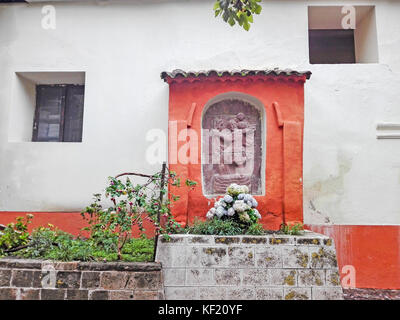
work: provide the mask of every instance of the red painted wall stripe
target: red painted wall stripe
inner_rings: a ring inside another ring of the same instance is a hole
[[[74,235],[82,235],[84,236],[88,234],[80,229],[84,228],[89,226],[86,220],[84,220],[79,212],[0,212],[0,223],[5,225],[11,222],[15,222],[16,218],[20,216],[25,217],[28,213],[34,215],[32,222],[29,226],[29,231],[41,226],[47,227],[49,223],[53,225],[63,231],[70,233]],[[145,220],[143,224],[146,230],[146,234],[149,238],[154,236],[154,229],[149,222]],[[133,231],[134,236],[138,236],[139,232],[137,228],[134,228]]]
[[[334,225],[330,226],[314,225],[306,226],[313,231],[327,235],[334,239],[338,257],[338,263],[340,270],[347,265],[354,265],[356,272],[356,288],[362,288],[393,289],[400,289],[400,226],[388,226],[370,225],[366,226],[348,225]]]

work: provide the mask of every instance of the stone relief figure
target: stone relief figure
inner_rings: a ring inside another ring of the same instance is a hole
[[[253,194],[260,193],[261,137],[260,129],[261,129],[259,114],[255,107],[245,102],[238,100],[229,100],[233,102],[230,106],[225,104],[225,110],[218,109],[223,114],[217,114],[209,119],[206,112],[206,126],[209,126],[211,140],[210,157],[213,161],[211,165],[206,164],[203,168],[203,174],[207,175],[204,180],[206,184],[205,188],[209,194],[221,194],[225,193],[226,187],[232,183],[237,183],[243,185],[247,185]],[[256,152],[257,146],[259,150]],[[218,110],[211,110],[215,112]]]

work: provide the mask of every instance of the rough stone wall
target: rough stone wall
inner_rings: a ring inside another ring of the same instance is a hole
[[[37,260],[7,259],[0,259],[0,300],[160,300],[164,298],[164,293],[160,263],[87,263],[77,262],[59,263]]]
[[[169,242],[160,237],[159,241],[156,261],[162,262],[164,278],[165,298],[169,300],[176,299],[202,299],[281,300],[303,299],[308,300],[343,299],[343,291],[340,285],[340,279],[337,264],[335,247],[332,239],[316,233],[308,232],[302,236],[214,236],[174,235]]]

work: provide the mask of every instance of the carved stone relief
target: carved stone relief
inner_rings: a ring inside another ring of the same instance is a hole
[[[248,186],[252,194],[262,194],[261,174],[262,152],[262,135],[261,118],[260,113],[256,107],[245,101],[237,99],[225,99],[210,106],[205,113],[202,124],[203,130],[203,140],[202,151],[204,191],[206,195],[215,195],[224,194],[228,185],[235,183]]]

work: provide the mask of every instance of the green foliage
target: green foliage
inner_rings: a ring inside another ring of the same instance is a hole
[[[122,254],[123,260],[128,261],[133,261],[140,262],[151,261],[154,251],[154,239],[143,238],[136,239],[130,239],[124,247]]]
[[[280,230],[282,232],[285,234],[290,235],[299,235],[303,234],[304,229],[304,225],[301,223],[297,223],[293,224],[289,224],[291,225],[286,224],[282,224]]]
[[[16,223],[12,223],[8,224],[4,230],[0,232],[0,257],[5,255],[8,250],[26,245],[28,243],[29,239],[28,226],[31,222],[33,215],[29,214],[25,218],[21,217],[18,217]]]
[[[229,219],[214,219],[203,221],[196,219],[192,226],[186,227],[185,232],[189,234],[210,235],[226,235],[224,236],[233,235],[241,235],[245,234],[250,235],[262,235],[267,234],[261,224],[255,224],[249,225],[240,223],[236,221]]]
[[[214,8],[215,17],[221,16],[223,20],[231,26],[233,26],[237,23],[247,31],[250,29],[250,24],[253,23],[253,15],[262,13],[262,8],[260,4],[261,0],[216,0],[213,10]]]
[[[48,228],[42,227],[37,228],[32,232],[30,241],[29,246],[25,249],[20,251],[18,254],[26,257],[35,258],[40,258],[46,256],[47,252],[51,250],[53,246],[58,244],[62,238],[66,238],[67,237],[71,238],[73,237],[59,231],[53,228],[50,224]]]
[[[266,233],[266,231],[261,224],[255,223],[251,225],[250,225],[246,231],[246,234],[249,235],[265,235]]]
[[[186,233],[192,234],[211,235],[237,235],[242,233],[242,230],[236,221],[230,220],[214,219],[203,221],[196,219],[194,222],[193,226],[187,227]]]
[[[118,256],[117,247],[117,237],[105,238],[103,243],[99,243],[98,239],[91,238],[87,239],[77,238],[72,235],[51,227],[46,228],[41,227],[32,231],[31,239],[27,248],[18,251],[18,255],[26,258],[41,259],[47,259],[59,261],[115,261],[120,260],[138,262],[151,261],[153,255],[154,245],[154,240],[142,237],[138,239],[131,238],[127,240],[125,245],[121,253],[121,257]]]

